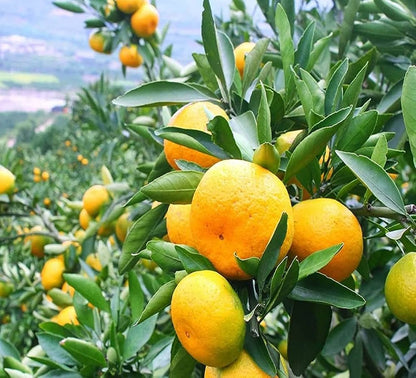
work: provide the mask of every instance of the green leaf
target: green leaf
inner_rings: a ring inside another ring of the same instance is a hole
[[[380,339],[377,333],[374,329],[362,329],[361,332],[364,347],[367,352],[367,354],[380,371],[384,371],[386,367],[386,359],[383,344]]]
[[[166,283],[159,288],[149,301],[141,315],[137,323],[141,323],[152,316],[158,313],[170,304],[173,293],[176,287],[176,283],[174,279]]]
[[[302,34],[298,44],[297,49],[295,53],[295,64],[299,64],[300,68],[306,68],[309,61],[311,50],[312,52],[313,41],[315,30],[315,24],[314,20],[308,24],[308,25]]]
[[[267,49],[269,43],[269,39],[263,38],[256,42],[255,47],[246,55],[244,68],[242,82],[242,96],[244,99],[248,90],[252,85],[257,76],[262,63],[262,59]]]
[[[238,265],[243,271],[251,276],[256,276],[258,269],[260,259],[256,257],[252,257],[243,259],[239,257],[235,252],[234,254],[234,258],[235,256]]]
[[[133,326],[128,329],[126,337],[124,341],[123,352],[123,359],[127,360],[135,356],[140,350],[150,339],[156,327],[157,315],[154,315],[137,325]]]
[[[298,144],[290,157],[285,173],[284,180],[286,183],[291,177],[295,175],[310,163],[317,155],[321,154],[328,142],[349,116],[351,112],[351,107],[340,110],[332,114],[314,126],[321,128],[314,131],[307,136]],[[321,125],[325,125],[325,127],[319,127]]]
[[[289,295],[289,297],[295,300],[319,303],[335,306],[340,308],[351,309],[357,308],[363,306],[366,302],[359,294],[338,282],[320,273],[316,273],[309,276],[298,282],[295,287]]]
[[[214,143],[218,146],[224,151],[229,154],[230,157],[238,159],[241,159],[242,155],[240,150],[235,140],[230,126],[228,122],[223,116],[217,116],[210,120],[207,127],[210,132],[211,132]]]
[[[351,39],[354,25],[354,21],[360,4],[360,0],[349,0],[345,8],[343,21],[339,29],[340,30],[339,43],[338,56],[340,57],[344,56],[347,46]]]
[[[84,12],[83,8],[71,2],[61,1],[53,1],[52,3],[56,6],[62,9],[75,13],[84,13]]]
[[[218,99],[200,91],[188,84],[178,82],[166,81],[154,81],[156,82],[145,83],[136,88],[129,91],[113,100],[113,104],[118,106],[129,107],[155,106],[174,105],[198,101],[214,101],[218,102]]]
[[[154,262],[164,271],[169,272],[175,272],[183,269],[183,265],[176,251],[174,243],[166,242],[162,240],[152,240],[147,243],[146,248],[151,251],[151,257]]]
[[[233,135],[242,155],[242,158],[245,160],[251,161],[253,156],[254,151],[259,145],[257,129],[256,119],[252,111],[248,111],[236,117],[233,117],[229,122]]]
[[[285,79],[285,90],[286,104],[292,100],[292,95],[294,91],[294,81],[293,74],[291,68],[294,64],[294,58],[295,56],[290,24],[286,13],[284,9],[279,2],[276,7],[275,19],[275,23],[279,31],[280,49],[281,54],[282,58],[284,75]]]
[[[370,190],[379,201],[392,210],[398,213],[406,216],[407,215],[401,195],[399,190],[391,178],[382,167],[365,156],[361,156],[347,152],[336,151],[337,154],[341,159],[351,170],[354,174],[363,184],[366,188]]]
[[[376,5],[386,16],[395,21],[409,21],[413,23],[416,21],[414,16],[412,12],[404,5],[402,1],[398,0],[393,1],[389,0],[373,0]]]
[[[267,340],[261,335],[258,337],[252,337],[248,329],[247,330],[245,336],[244,346],[244,350],[248,353],[260,368],[267,374],[272,377],[276,376],[277,369],[267,347]]]
[[[338,105],[342,102],[342,87],[348,68],[348,60],[344,59],[334,72],[329,80],[326,91],[325,98],[325,114],[327,115],[334,111],[338,109]]]
[[[64,278],[67,283],[71,286],[93,305],[99,309],[103,311],[110,312],[110,307],[108,301],[104,297],[100,288],[95,282],[90,279],[79,274],[68,273],[64,273]]]
[[[235,69],[235,59],[232,45],[228,37],[223,33],[216,30],[210,4],[208,0],[203,0],[203,6],[201,32],[205,53],[212,69],[220,81],[224,90],[229,90],[233,82]]]
[[[221,148],[212,142],[211,135],[203,131],[191,129],[187,129],[175,127],[165,127],[156,131],[155,134],[165,139],[173,142],[201,152],[213,156],[217,157],[220,159],[226,159],[230,156]]]
[[[76,363],[72,356],[60,346],[60,342],[62,339],[62,337],[50,334],[43,332],[38,332],[36,335],[41,346],[43,350],[52,360],[58,363],[67,365],[72,366]]]
[[[295,301],[293,305],[290,320],[288,336],[288,358],[290,367],[295,375],[301,375],[309,365],[316,357],[322,349],[326,340],[330,326],[332,314],[330,306],[317,303]]]
[[[323,53],[329,49],[329,47],[331,40],[333,36],[332,31],[330,34],[316,41],[310,54],[309,60],[306,69],[306,71],[310,72],[314,67],[316,63],[321,57]]]
[[[185,204],[191,203],[195,191],[203,175],[203,172],[191,171],[171,171],[156,179],[141,188],[142,192],[153,200],[164,203]]]
[[[258,140],[260,144],[261,143],[270,142],[272,138],[270,124],[271,118],[269,105],[268,104],[266,92],[263,83],[260,83],[261,91],[261,97],[257,117]]]
[[[85,27],[88,28],[100,28],[105,26],[105,22],[104,22],[100,19],[89,19],[84,21],[85,23]]]
[[[407,71],[403,83],[403,91],[401,99],[402,108],[403,116],[407,134],[409,139],[410,149],[412,153],[413,157],[413,163],[416,167],[416,66],[410,66]]]
[[[273,297],[278,294],[278,291],[282,282],[282,280],[287,263],[288,259],[287,255],[277,266],[270,282],[270,297]]]
[[[359,333],[356,338],[354,344],[354,346],[350,351],[348,355],[348,365],[349,369],[350,377],[362,377],[363,361],[363,345],[362,340]]]
[[[188,273],[201,270],[215,270],[215,269],[211,262],[204,256],[198,253],[194,248],[187,246],[175,245],[175,249],[185,269]]]
[[[362,86],[367,69],[369,63],[366,63],[362,69],[361,69],[357,75],[351,82],[346,89],[341,103],[341,107],[352,105],[354,109],[357,104],[359,97],[362,92]]]
[[[128,274],[129,296],[129,300],[131,311],[131,316],[133,321],[136,321],[140,316],[144,308],[144,294],[137,276],[134,271],[129,271]]]
[[[311,96],[312,102],[312,110],[316,113],[323,116],[324,112],[324,108],[325,94],[323,90],[310,73],[302,69],[300,69],[301,76],[306,85],[309,90]],[[310,121],[312,118],[310,115]],[[311,122],[311,126],[314,124]]]
[[[405,82],[401,80],[394,85],[393,85],[383,97],[377,105],[377,109],[381,114],[394,112],[400,109],[400,105],[408,107],[409,112],[411,109],[412,101],[409,101],[409,96],[408,94],[404,96],[404,101],[401,105],[401,100],[403,98],[402,91]],[[412,87],[406,89],[412,93],[413,91]],[[413,74],[409,77],[412,78]],[[409,70],[412,68],[410,66]],[[412,85],[412,83],[409,84]]]
[[[176,378],[191,377],[196,364],[196,362],[183,347],[176,336],[172,344],[171,353],[171,357],[169,373],[169,378]]]
[[[211,91],[215,92],[218,88],[218,83],[215,75],[212,70],[210,66],[207,58],[205,54],[203,54],[193,53],[192,55],[203,80],[205,84]]]
[[[322,356],[332,356],[337,354],[341,352],[346,346],[349,343],[353,340],[357,327],[357,319],[354,317],[352,317],[347,319],[343,320],[334,327],[330,332],[327,339],[324,347],[322,351]]]
[[[328,264],[337,253],[342,249],[343,243],[335,245],[320,251],[315,252],[310,255],[300,262],[299,271],[299,276],[298,281],[316,272],[323,267]]]
[[[256,275],[259,292],[262,292],[266,282],[267,278],[276,265],[279,257],[281,247],[286,236],[287,228],[287,223],[288,217],[287,213],[283,212],[271,238],[268,243],[262,256],[260,259],[257,275]]]
[[[295,73],[293,69],[292,69],[295,81],[295,84],[300,101],[305,115],[305,117],[309,127],[311,127],[313,123],[311,121],[311,115],[313,108],[313,100],[312,95],[306,83],[298,77]]]
[[[123,274],[133,268],[141,257],[137,255],[144,247],[148,240],[152,237],[152,233],[157,228],[164,217],[168,207],[167,205],[160,205],[150,210],[143,215],[130,227],[123,245],[122,252],[119,263],[119,273]]]
[[[15,375],[15,378],[16,377],[23,373],[24,377],[29,377],[33,376],[33,373],[31,369],[20,361],[20,357],[19,359],[11,356],[5,356],[3,359],[3,368],[8,370],[10,369],[20,372]],[[14,378],[14,376],[7,374],[12,378]]]
[[[13,357],[17,359],[21,358],[20,357],[19,351],[17,350],[15,346],[6,340],[2,338],[0,340],[0,357],[12,356]]]
[[[101,350],[95,345],[87,341],[71,337],[63,339],[60,343],[61,347],[71,354],[77,361],[83,365],[91,365],[95,366],[104,367],[107,365],[105,358]]]

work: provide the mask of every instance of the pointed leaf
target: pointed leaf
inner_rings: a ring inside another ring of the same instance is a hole
[[[52,3],[56,6],[62,9],[75,13],[84,13],[84,12],[83,8],[71,2],[67,1],[53,1]]]
[[[236,142],[242,154],[243,159],[246,160],[251,161],[253,156],[254,151],[259,145],[257,130],[257,126],[256,119],[252,111],[248,111],[236,117],[232,118],[229,122],[231,128]]]
[[[144,293],[137,276],[134,271],[129,271],[128,276],[129,297],[129,301],[131,310],[131,316],[133,321],[136,321],[140,316],[144,308]]]
[[[239,256],[235,253],[234,253],[238,266],[246,273],[254,277],[257,273],[260,260],[259,258],[255,257],[247,258],[243,259],[238,257]]]
[[[329,80],[325,96],[325,114],[328,115],[333,111],[338,109],[338,105],[342,97],[342,86],[344,82],[345,77],[348,70],[348,60],[344,58],[344,60],[337,68]]]
[[[403,116],[407,134],[409,139],[410,149],[412,153],[413,157],[413,163],[416,167],[416,66],[410,66],[406,72],[403,84],[403,91],[401,99],[402,108]]]
[[[99,348],[93,344],[84,340],[79,339],[70,337],[63,339],[59,344],[68,352],[79,362],[83,365],[91,365],[95,366],[104,367],[107,365],[105,358],[103,354]]]
[[[176,378],[191,377],[196,364],[196,362],[183,347],[176,336],[172,344],[171,353],[171,359],[169,373],[169,378]]]
[[[128,329],[126,337],[124,341],[123,349],[123,358],[126,360],[131,358],[135,356],[140,350],[150,339],[156,327],[157,315],[154,315],[141,323],[131,327]]]
[[[235,140],[230,126],[227,120],[221,116],[217,116],[210,120],[207,127],[212,134],[212,137],[215,144],[221,148],[233,158],[241,159],[242,155],[240,150]]]
[[[313,41],[315,29],[315,22],[313,21],[308,24],[308,25],[304,31],[299,41],[297,49],[295,53],[295,64],[299,64],[300,68],[304,68],[307,66],[312,48]]]
[[[357,327],[357,320],[355,317],[351,317],[342,321],[335,326],[330,332],[327,339],[324,347],[322,351],[322,356],[331,356],[339,353],[345,348],[348,343],[352,341],[356,331]]]
[[[147,243],[146,248],[151,251],[151,255],[152,259],[162,270],[170,272],[175,272],[184,269],[181,260],[178,255],[175,248],[175,244],[173,243],[166,242],[162,240],[152,240]]]
[[[266,92],[263,83],[260,83],[261,91],[261,97],[257,117],[258,139],[260,143],[270,142],[272,137],[271,132],[270,122],[271,120],[270,109],[268,104]]]
[[[188,246],[175,245],[175,249],[185,269],[188,273],[201,270],[215,270],[215,269],[211,262],[206,257],[201,255],[194,249]]]
[[[219,89],[218,88],[218,83],[215,75],[210,66],[207,58],[205,54],[203,54],[193,53],[192,55],[194,59],[197,66],[198,70],[201,75],[202,79],[207,87],[212,91],[214,92]]]

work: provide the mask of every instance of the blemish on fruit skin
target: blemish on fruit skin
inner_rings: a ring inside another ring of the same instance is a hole
[[[224,236],[221,234],[220,233],[219,238],[220,240],[224,240]]]
[[[190,333],[187,331],[185,331],[185,336],[188,338],[190,338]]]

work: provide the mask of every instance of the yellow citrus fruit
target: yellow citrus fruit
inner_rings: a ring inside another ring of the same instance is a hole
[[[65,265],[63,255],[57,257],[51,258],[45,262],[45,263],[40,274],[41,278],[41,282],[45,290],[49,290],[55,288],[61,287],[64,281],[63,276],[65,269]]]
[[[81,161],[81,164],[84,165],[88,165],[89,161],[87,158],[83,158]]]
[[[88,255],[85,261],[87,265],[88,265],[97,271],[101,271],[102,269],[102,265],[99,259],[97,254],[93,254],[93,253]]]
[[[41,181],[41,176],[39,175],[34,175],[33,177],[33,181],[37,183]]]
[[[71,245],[75,247],[76,253],[78,255],[80,255],[82,251],[82,247],[80,243],[77,241],[67,240],[63,242],[62,241],[62,245],[66,247],[67,247],[68,250]]]
[[[267,378],[272,377],[264,372],[255,362],[247,352],[244,349],[240,354],[236,361],[229,365],[222,368],[219,368],[207,366],[204,374],[204,378]]]
[[[109,202],[110,198],[109,194],[106,188],[102,185],[94,185],[87,189],[83,196],[83,207],[88,213],[92,217],[97,216],[103,206],[108,202]]]
[[[25,238],[25,242],[30,244],[30,246],[31,254],[37,257],[43,257],[44,255],[44,246],[50,243],[51,243],[51,238],[48,237],[44,235],[30,235]],[[44,232],[44,230],[39,226],[35,226],[28,232]]]
[[[201,254],[207,257],[221,274],[230,279],[249,279],[249,275],[239,268],[234,254],[243,259],[254,257],[261,257],[284,211],[288,216],[286,236],[280,251],[279,262],[288,253],[293,237],[293,219],[291,202],[287,191],[283,183],[271,172],[256,164],[246,161],[230,159],[218,162],[205,173],[196,190],[191,204],[191,226],[195,247]]]
[[[126,45],[121,47],[120,51],[119,52],[119,59],[120,61],[124,66],[133,67],[133,68],[138,67],[143,63],[143,59],[141,55],[139,54],[138,50],[138,46],[134,44],[133,44],[129,46]]]
[[[297,257],[302,260],[315,252],[332,246],[341,243],[345,243],[342,248],[327,265],[319,271],[338,281],[346,279],[359,266],[363,251],[363,237],[361,228],[357,219],[349,209],[339,202],[333,199],[325,198],[319,198],[300,202],[293,207],[293,210],[295,230],[292,244],[289,254],[292,258]]]
[[[0,281],[0,298],[5,298],[9,296],[12,292],[14,288],[12,284],[8,282]]]
[[[33,170],[33,174],[36,175],[40,175],[41,173],[41,172],[40,168],[36,167],[34,167]]]
[[[52,317],[51,321],[55,322],[62,326],[66,324],[71,324],[78,325],[79,323],[74,306],[68,306],[61,310],[58,314],[53,317]]]
[[[117,220],[115,226],[115,232],[118,239],[122,242],[124,242],[128,229],[132,223],[132,222],[129,218],[129,213],[123,213]]]
[[[238,46],[234,49],[234,53],[236,66],[242,78],[244,70],[246,55],[255,47],[255,43],[251,42],[243,42]]]
[[[117,4],[118,9],[124,13],[129,14],[133,13],[134,12],[142,6],[146,1],[147,0],[117,0],[116,4]]]
[[[74,295],[75,291],[75,289],[66,282],[65,281],[61,288],[61,290],[65,293],[69,294],[72,297]]]
[[[291,131],[281,134],[276,140],[276,141],[275,145],[279,153],[279,154],[283,154],[285,152],[289,150],[296,138],[303,130],[293,130],[295,131]]]
[[[217,272],[205,270],[193,272],[181,280],[175,289],[172,297],[171,308],[172,322],[176,333],[182,345],[193,358],[205,365],[217,367],[224,367],[236,360],[242,351],[245,333],[245,327],[244,314],[241,302],[228,281]]]
[[[114,233],[115,229],[115,222],[104,222],[99,228],[97,232],[98,235],[104,237],[110,236],[110,235]],[[99,223],[100,218],[98,216],[97,220]]]
[[[80,154],[77,155],[77,159],[80,163],[81,161],[83,158],[84,157]]]
[[[209,120],[206,111],[213,114],[213,116],[220,115],[228,119],[228,117],[223,109],[219,107],[219,106],[209,102],[194,102],[186,105],[182,107],[173,115],[168,124],[170,126],[188,129],[194,129],[207,132],[207,124]],[[175,161],[179,159],[185,160],[196,163],[205,168],[208,168],[220,160],[218,158],[211,156],[167,140],[164,140],[164,149],[167,161],[175,169],[179,169]]]
[[[83,230],[85,230],[87,229],[92,218],[91,217],[85,209],[82,209],[79,215],[79,223]]]
[[[43,181],[45,181],[49,180],[50,176],[48,172],[44,171],[43,173],[42,171],[41,177]]]
[[[71,141],[69,140],[66,140],[64,143],[66,144],[64,145],[68,147],[71,146]]]
[[[157,28],[159,19],[159,14],[156,8],[152,4],[146,3],[133,13],[130,21],[132,30],[138,37],[147,38],[151,37],[155,32]]]
[[[93,50],[100,53],[110,54],[111,52],[111,43],[109,39],[109,36],[100,31],[96,31],[96,32],[91,33],[89,39],[89,44],[92,50]],[[74,151],[78,150],[76,148],[74,149],[73,147],[73,151]]]
[[[166,223],[167,231],[169,239],[172,243],[179,244],[185,244],[193,247],[193,240],[190,223],[191,205],[189,204],[171,204],[168,209],[166,216]]]
[[[387,304],[394,316],[404,322],[411,324],[416,324],[416,252],[410,252],[405,255],[398,261],[394,264],[390,270],[385,283],[385,295]]]
[[[10,171],[6,168],[2,166],[0,166],[0,194],[10,194],[13,192],[15,183],[15,177],[11,171]]]
[[[280,341],[278,345],[278,350],[281,355],[284,359],[288,360],[288,343],[287,339],[284,339]]]
[[[43,202],[46,207],[49,207],[51,205],[51,201],[50,198],[46,197],[47,198],[44,198]]]

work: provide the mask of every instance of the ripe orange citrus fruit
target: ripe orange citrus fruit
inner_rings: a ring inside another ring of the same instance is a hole
[[[176,333],[182,345],[193,358],[205,365],[217,367],[224,367],[236,360],[242,351],[245,333],[244,313],[240,300],[227,280],[217,272],[205,270],[193,272],[181,280],[175,289],[172,297],[171,308],[172,322]]]
[[[147,38],[151,37],[155,32],[157,28],[159,19],[159,14],[156,8],[152,4],[146,3],[133,13],[131,20],[131,27],[133,31],[138,37]]]
[[[286,236],[280,251],[279,260],[286,256],[291,244],[293,235],[293,219],[291,203],[288,193],[283,183],[272,173],[259,165],[246,161],[230,159],[218,162],[205,173],[196,190],[191,204],[191,226],[195,247],[201,254],[207,257],[221,274],[230,279],[247,279],[251,277],[239,268],[234,254],[243,259],[254,257],[261,257],[284,211],[288,216]]]
[[[47,171],[43,171],[45,172],[42,172],[41,177],[43,181],[45,181],[49,180],[50,176],[48,172]]]
[[[89,44],[92,50],[93,50],[100,53],[109,54],[111,53],[111,43],[109,35],[101,31],[97,31],[90,34],[89,40]],[[76,151],[76,149],[73,150]]]
[[[254,48],[255,44],[256,43],[250,42],[243,42],[238,46],[234,49],[234,53],[236,66],[242,78],[243,75],[245,64],[246,55]]]
[[[10,194],[13,192],[15,183],[15,177],[11,171],[10,171],[6,168],[2,166],[0,166],[0,194]]]
[[[129,14],[133,13],[134,12],[142,6],[146,1],[147,0],[117,0],[116,4],[117,4],[118,9],[124,13]]]
[[[85,209],[82,209],[79,215],[79,223],[83,230],[85,230],[87,229],[92,218],[91,217]]]
[[[121,47],[120,51],[119,52],[119,59],[124,66],[133,67],[133,68],[138,67],[143,63],[143,59],[141,55],[139,54],[138,50],[138,46],[134,44],[133,44],[129,46],[126,45]]]
[[[61,310],[58,314],[51,318],[51,321],[55,322],[62,326],[66,324],[71,324],[78,325],[79,323],[74,306],[68,306]]]
[[[262,370],[245,350],[243,350],[237,360],[231,364],[227,366],[222,368],[218,368],[207,366],[204,374],[204,378],[269,378],[270,376]]]
[[[25,238],[25,242],[30,244],[30,246],[31,254],[37,257],[43,257],[44,255],[44,246],[52,242],[52,239],[47,236],[43,235],[29,235]],[[35,226],[29,231],[32,232],[44,232],[44,231],[41,226]]]
[[[83,207],[91,217],[97,216],[103,206],[108,202],[109,202],[110,198],[109,194],[106,188],[102,185],[94,185],[87,189],[83,196]]]
[[[391,267],[385,283],[385,295],[387,304],[394,316],[404,322],[411,324],[416,324],[416,252],[410,252],[405,255]]]
[[[339,202],[333,199],[325,198],[319,198],[304,201],[296,204],[293,208],[295,230],[292,244],[289,254],[292,258],[297,257],[302,260],[314,252],[327,248],[340,243],[345,243],[342,248],[327,265],[319,271],[338,281],[346,279],[359,266],[363,251],[363,237],[361,228],[357,219],[349,209]]]
[[[172,243],[179,244],[185,244],[189,246],[193,246],[193,240],[190,223],[191,204],[185,204],[183,205],[179,204],[171,204],[168,209],[166,216],[166,225],[169,239]]]
[[[228,117],[223,109],[213,103],[202,101],[200,102],[191,103],[182,107],[173,115],[168,124],[170,126],[188,129],[194,129],[207,132],[207,124],[209,120],[207,115],[206,110],[215,116],[220,115],[228,119]],[[218,158],[211,156],[167,140],[164,140],[164,149],[167,161],[175,169],[179,169],[175,161],[179,159],[190,161],[195,163],[205,168],[208,168],[220,160]]]
[[[92,253],[88,255],[85,261],[87,265],[88,265],[92,268],[97,271],[101,271],[102,269],[102,265],[99,259],[97,254],[93,253]]]
[[[125,239],[127,234],[128,229],[132,223],[132,222],[129,218],[129,213],[123,213],[117,220],[115,226],[115,232],[118,239],[123,243]]]
[[[65,265],[63,255],[57,257],[51,258],[45,262],[40,275],[41,277],[41,282],[45,290],[49,290],[55,288],[61,287],[64,282],[63,274],[65,270]]]

